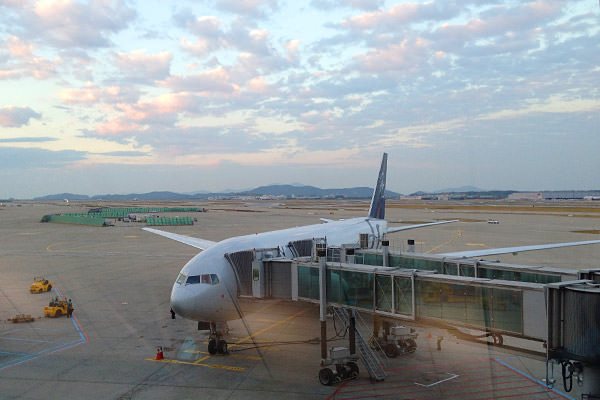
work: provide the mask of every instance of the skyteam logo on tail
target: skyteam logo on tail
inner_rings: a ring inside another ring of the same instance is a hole
[[[374,191],[368,216],[370,218],[385,219],[385,188],[386,184],[387,162],[387,158],[388,154],[384,152],[382,160],[378,178],[377,185]]]

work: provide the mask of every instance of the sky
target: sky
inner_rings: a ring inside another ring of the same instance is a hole
[[[374,186],[382,152],[389,152],[387,189],[403,193],[468,185],[486,189],[528,190],[600,189],[600,9],[598,1],[561,1],[443,0],[400,2],[381,0],[317,0],[295,1],[265,0],[89,0],[0,0],[0,198],[28,198],[65,192],[90,195],[139,193],[162,190],[184,192],[242,189],[277,183],[302,183],[324,188]]]

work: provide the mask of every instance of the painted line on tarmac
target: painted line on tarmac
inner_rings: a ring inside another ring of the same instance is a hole
[[[242,343],[247,341],[258,335],[263,333],[279,325],[289,321],[304,314],[313,308],[312,307],[308,307],[292,315],[282,319],[264,328],[253,334],[243,338],[228,346],[230,348],[247,346]],[[158,360],[151,358],[145,358],[149,361],[163,362],[175,364],[179,364],[199,366],[222,369],[233,371],[244,371],[246,368],[221,365],[217,364],[207,364],[200,362],[210,358],[210,355],[199,359],[199,360],[192,362],[166,359]],[[231,356],[238,356],[234,358],[240,358],[253,359],[252,356],[234,355],[228,355]],[[186,350],[186,352],[196,352],[192,351]],[[197,353],[205,353],[199,351]],[[258,356],[257,359],[261,360]]]
[[[278,321],[258,331],[237,341],[229,346],[229,348],[241,346],[245,342],[279,325],[289,321],[300,316],[304,314],[314,307],[308,307],[292,315]]]
[[[21,353],[23,356],[8,361],[4,363],[0,363],[0,370],[2,370],[31,361],[36,359],[67,350],[90,341],[76,318],[72,317],[71,319],[74,326],[79,335],[80,339],[69,342],[54,342],[50,340],[46,341],[32,339],[0,337],[0,340],[16,340],[34,343],[39,343],[54,344],[56,345],[39,351],[35,353]],[[28,330],[42,330],[60,332],[65,330],[46,329],[40,328],[32,328]],[[25,331],[29,329],[20,328],[12,330],[4,333],[13,333],[19,331]],[[61,298],[65,298],[55,286],[53,289]]]
[[[221,354],[217,354],[217,356],[224,356],[228,357],[241,359],[258,360],[262,360],[262,357],[256,356],[243,355],[233,354],[226,354],[228,355]],[[210,353],[202,351],[196,350],[185,350],[183,351],[187,353],[198,354],[208,354]]]
[[[460,230],[458,230],[456,236],[453,237],[447,241],[425,252],[425,254],[428,254],[458,239],[462,237],[462,231]]]
[[[576,399],[548,386],[543,382],[537,379],[514,367],[503,361],[503,360],[513,358],[519,358],[519,356],[510,356],[512,357],[498,358],[492,360],[515,372],[529,380],[545,387],[548,391],[552,391],[553,393],[566,399],[572,400],[576,400]]]
[[[168,359],[157,360],[152,358],[146,358],[146,360],[151,361],[168,363],[173,364],[180,364],[198,366],[206,367],[211,368],[222,369],[234,371],[243,371],[246,369],[242,367],[227,366],[216,364],[210,364],[200,363],[198,362],[209,358],[211,356],[207,356],[197,361],[193,362],[189,362],[176,360]]]

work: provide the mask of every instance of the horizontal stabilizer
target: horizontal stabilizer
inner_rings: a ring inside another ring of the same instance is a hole
[[[550,244],[545,244],[524,246],[477,250],[469,251],[443,253],[439,255],[455,258],[463,258],[478,257],[501,254],[514,253],[555,248],[576,246],[594,244],[600,244],[600,240],[590,240],[592,241],[569,242]]]
[[[210,247],[217,243],[216,242],[193,237],[179,234],[172,233],[151,228],[144,227],[143,230],[172,239],[199,249],[205,250]]]
[[[447,221],[441,221],[430,223],[419,224],[413,225],[409,225],[398,227],[389,227],[387,231],[387,233],[391,233],[406,230],[424,227],[429,226],[444,224],[448,223],[459,222],[459,220],[451,220]]]

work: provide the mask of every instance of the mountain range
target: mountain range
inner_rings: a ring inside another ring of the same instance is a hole
[[[65,193],[55,194],[33,198],[36,200],[62,200],[64,199],[73,200],[169,200],[202,199],[218,197],[225,198],[239,196],[249,196],[253,197],[266,196],[283,196],[287,198],[299,197],[308,198],[370,198],[373,192],[373,188],[363,187],[328,189],[323,189],[312,186],[278,185],[268,185],[249,190],[237,192],[226,192],[210,193],[202,191],[191,193],[180,193],[165,191],[158,191],[146,193],[116,194],[106,194],[90,196],[81,194]],[[386,198],[392,198],[401,196],[398,192],[386,191]]]

